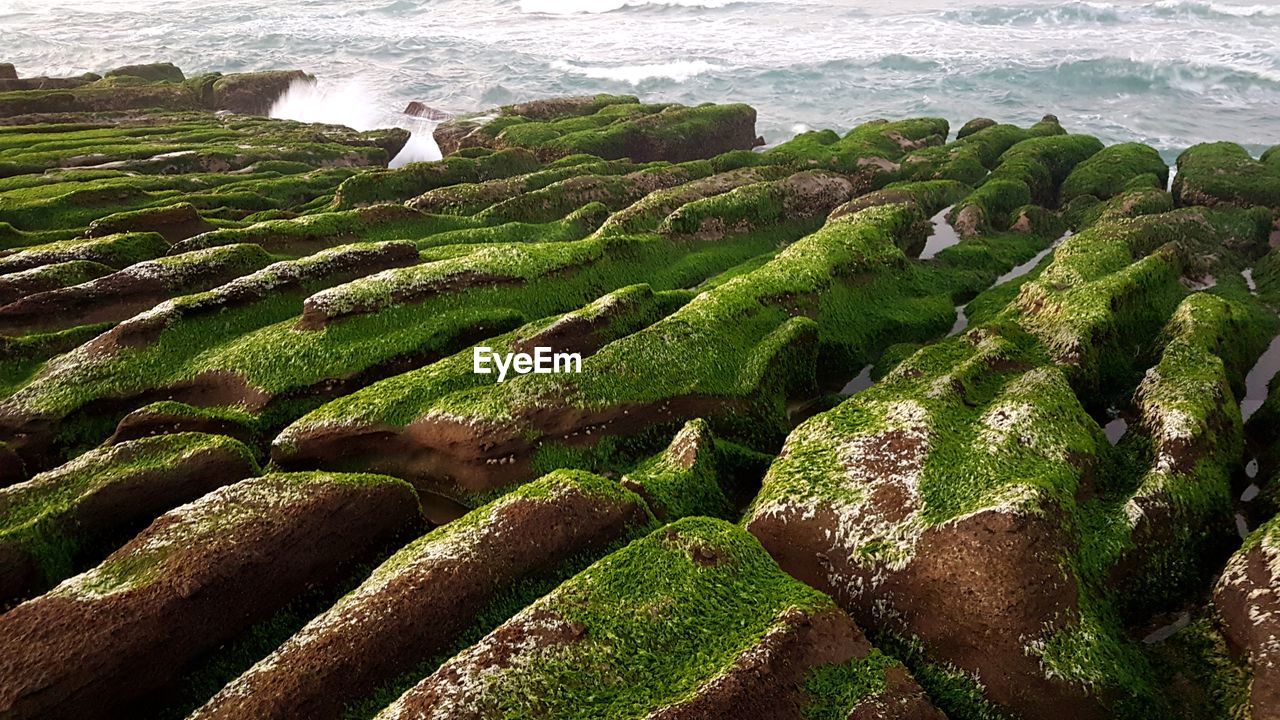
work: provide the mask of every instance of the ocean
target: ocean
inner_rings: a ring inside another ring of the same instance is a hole
[[[1143,0],[1100,2],[1045,0],[376,0],[278,0],[269,3],[246,0],[0,0],[0,61],[14,62],[22,75],[83,73],[134,62],[172,61],[190,73],[300,67],[321,77],[321,85],[288,98],[276,111],[283,116],[366,127],[413,124],[399,112],[413,99],[457,114],[539,97],[602,92],[636,94],[649,101],[750,103],[759,110],[759,131],[772,144],[809,128],[845,129],[872,118],[939,114],[958,126],[976,115],[1025,125],[1053,112],[1070,131],[1094,134],[1108,142],[1138,140],[1155,146],[1170,160],[1191,143],[1229,138],[1255,151],[1280,142],[1280,2],[1230,2],[1226,0]],[[413,153],[431,155],[419,136]]]

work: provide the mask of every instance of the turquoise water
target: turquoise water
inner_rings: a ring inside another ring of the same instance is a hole
[[[536,97],[597,92],[633,93],[654,101],[743,101],[759,108],[761,133],[773,143],[809,127],[845,128],[874,117],[931,114],[959,123],[978,114],[1023,124],[1055,112],[1069,129],[1098,135],[1107,141],[1140,140],[1156,146],[1169,157],[1194,142],[1222,139],[1239,141],[1255,150],[1280,142],[1280,2],[1173,0],[1103,2],[932,0],[799,1],[647,0],[280,0],[270,3],[241,0],[96,0],[0,0],[0,61],[15,62],[23,75],[79,73],[137,61],[170,60],[191,72],[300,67],[323,77],[321,92],[294,98],[284,114],[361,126],[406,122],[398,113],[410,99],[458,112]]]

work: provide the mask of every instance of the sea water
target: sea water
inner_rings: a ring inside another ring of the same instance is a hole
[[[1093,134],[1108,142],[1137,140],[1154,145],[1171,161],[1181,149],[1201,141],[1231,139],[1255,152],[1280,141],[1280,3],[1236,0],[1003,0],[378,0],[358,2],[347,0],[0,0],[0,61],[16,63],[20,73],[69,75],[137,62],[170,60],[189,72],[300,68],[319,75],[322,85],[301,91],[277,111],[280,115],[366,127],[394,124],[415,128],[400,112],[411,99],[451,112],[467,112],[532,98],[600,92],[638,94],[648,101],[749,103],[759,110],[759,129],[769,142],[779,142],[806,128],[845,129],[874,118],[936,114],[958,124],[977,115],[1025,125],[1054,112],[1071,131]]]

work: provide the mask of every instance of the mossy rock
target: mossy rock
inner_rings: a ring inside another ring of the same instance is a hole
[[[29,481],[0,490],[0,553],[5,581],[0,587],[0,605],[34,594],[97,562],[162,513],[231,482],[258,474],[258,467],[248,449],[230,438],[199,434],[181,434],[136,441],[92,451],[58,469],[37,475]]]
[[[888,717],[939,717],[900,664],[871,647],[843,613],[826,598],[782,573],[752,537],[734,526],[702,517],[678,521],[606,557],[535,603],[402,696],[377,717],[386,719],[410,713],[429,716],[447,707],[452,718],[514,718],[533,711],[568,718],[627,718],[659,712],[675,717],[701,717],[761,711],[761,705],[777,712],[807,711],[810,717],[844,717],[862,702],[896,708]],[[654,612],[663,612],[664,623],[652,623]]]
[[[1262,206],[1275,210],[1280,209],[1280,166],[1273,162],[1259,162],[1240,146],[1233,143],[1222,142],[1197,145],[1183,152],[1178,159],[1173,191],[1180,205],[1232,205],[1241,207]]]
[[[1141,143],[1125,143],[1107,147],[1078,165],[1064,181],[1061,190],[1062,201],[1069,201],[1081,195],[1091,195],[1101,200],[1106,200],[1125,191],[1145,187],[1152,187],[1162,190],[1167,187],[1169,170],[1163,159],[1155,149]]]
[[[153,63],[151,64],[129,65],[116,68],[105,73],[106,78],[122,76],[138,78],[151,82],[159,82],[180,83],[187,79],[180,69],[171,63]]]

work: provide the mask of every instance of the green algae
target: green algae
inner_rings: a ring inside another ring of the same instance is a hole
[[[820,666],[811,671],[805,681],[804,688],[810,702],[804,710],[804,719],[809,720],[845,720],[862,700],[879,694],[887,688],[885,671],[899,666],[898,660],[873,649],[866,657],[850,659],[845,664]]]
[[[665,451],[641,463],[623,478],[624,486],[632,487],[641,493],[656,516],[665,520],[696,515],[730,519],[733,512],[725,493],[718,481],[719,459],[715,440],[706,421],[694,420],[686,424]]]
[[[374,487],[389,485],[402,486],[412,493],[412,488],[400,480],[380,475],[315,472],[273,473],[235,483],[170,512],[165,517],[169,521],[149,535],[145,544],[134,543],[126,546],[92,569],[65,582],[52,592],[70,597],[99,597],[132,590],[160,580],[168,569],[167,565],[172,557],[183,549],[219,537],[233,537],[238,530],[260,524],[264,513],[280,512],[292,505],[303,503],[335,486]]]
[[[542,169],[527,174],[478,182],[459,182],[430,190],[408,201],[407,206],[424,211],[443,214],[474,215],[493,205],[529,192],[542,189],[554,183],[585,175],[606,176],[633,173],[658,164],[638,164],[625,160],[605,161],[590,155],[576,155],[577,161],[571,164],[549,164]]]
[[[1103,144],[1094,137],[1079,135],[1048,135],[1029,138],[1015,144],[999,156],[999,163],[970,197],[952,211],[952,221],[960,226],[963,232],[971,233],[982,228],[992,227],[1000,229],[1008,228],[1014,220],[1015,211],[1031,202],[1051,208],[1057,201],[1058,189],[1075,167],[1103,149]]]
[[[903,158],[900,176],[903,180],[916,180],[939,179],[959,181],[968,185],[978,185],[985,179],[989,171],[997,167],[1001,156],[1014,145],[1036,136],[1035,132],[1011,125],[995,124],[977,131],[960,135],[956,140],[945,145],[925,148],[910,152]]]
[[[109,398],[130,398],[162,383],[192,379],[206,369],[200,355],[221,343],[231,342],[255,328],[298,316],[305,298],[317,290],[350,278],[349,262],[367,262],[395,248],[394,243],[344,246],[297,260],[276,263],[219,288],[170,300],[118,327],[143,332],[159,323],[157,338],[143,345],[115,347],[104,353],[85,345],[50,362],[43,373],[19,388],[4,404],[10,407],[24,407],[34,413],[51,413],[66,419],[60,430],[65,436],[80,435],[79,424],[87,422],[83,432],[90,436],[99,431],[92,418],[67,418],[92,401]]]
[[[477,246],[507,243],[566,242],[583,239],[596,231],[611,215],[609,208],[598,202],[592,202],[578,208],[564,217],[547,223],[513,222],[435,232],[416,241],[420,249],[440,248],[450,253],[466,254],[474,250]],[[445,258],[424,255],[424,260]]]
[[[1090,195],[1102,200],[1111,198],[1127,190],[1137,189],[1130,185],[1136,182],[1140,186],[1148,186],[1147,177],[1154,181],[1149,186],[1159,190],[1166,188],[1168,183],[1168,167],[1155,149],[1140,143],[1125,143],[1107,147],[1080,163],[1063,182],[1061,190],[1062,200],[1067,201],[1082,195]]]
[[[277,447],[288,447],[290,434],[310,425],[333,422],[406,424],[414,419],[426,404],[451,393],[467,394],[496,383],[496,376],[473,373],[473,353],[468,350],[441,359],[420,369],[396,375],[326,404],[281,433],[276,442]],[[484,342],[495,347],[505,347],[523,343],[558,323],[580,321],[592,322],[600,342],[617,340],[658,320],[689,299],[687,294],[668,292],[655,293],[650,285],[637,285],[625,287],[601,297],[579,310],[556,317],[538,320],[509,333],[490,338]],[[599,320],[606,320],[602,327],[595,323]]]
[[[335,209],[349,209],[360,206],[391,202],[403,202],[434,189],[464,182],[477,182],[526,174],[538,170],[541,166],[537,159],[527,151],[512,148],[478,158],[450,157],[437,162],[408,164],[402,168],[367,172],[350,177],[338,187],[333,203]]]
[[[729,669],[736,658],[756,644],[788,610],[812,613],[835,610],[829,599],[783,574],[750,535],[726,523],[704,518],[680,520],[606,557],[541,599],[513,619],[512,623],[550,621],[583,629],[578,640],[527,650],[483,679],[474,699],[487,716],[506,717],[549,712],[561,717],[630,718],[690,697],[702,684]],[[833,671],[846,677],[869,677],[889,664],[879,655],[856,661],[862,666]],[[842,688],[837,699],[843,703],[860,697],[853,688]],[[827,692],[831,674],[823,673],[811,687]],[[653,613],[662,612],[665,622],[653,624]],[[875,691],[875,682],[865,682],[865,692]],[[713,557],[713,562],[699,562],[698,557]]]
[[[1183,152],[1178,159],[1173,191],[1180,205],[1233,205],[1243,207],[1259,205],[1275,209],[1280,207],[1280,165],[1274,162],[1258,162],[1240,146],[1233,143],[1220,142],[1196,145]]]
[[[833,357],[872,358],[882,346],[906,336],[924,340],[944,332],[954,319],[954,293],[974,293],[1016,262],[1030,256],[1045,240],[1018,236],[968,241],[939,255],[937,263],[927,269],[908,264],[897,239],[920,221],[916,209],[887,205],[838,220],[790,246],[754,270],[719,283],[670,316],[610,343],[584,361],[584,372],[569,383],[552,377],[529,375],[494,384],[442,392],[426,380],[433,375],[427,371],[389,379],[328,405],[281,435],[283,439],[311,425],[329,422],[407,423],[430,412],[500,422],[567,392],[566,404],[588,410],[658,403],[681,397],[718,397],[748,402],[739,410],[709,418],[719,434],[765,448],[777,441],[785,425],[783,399],[811,383],[816,361],[810,354],[814,335]],[[544,445],[535,459],[536,468],[571,466],[600,470],[630,465],[636,454],[658,438],[649,436],[620,446],[607,436],[593,441],[591,451],[564,452],[554,444]],[[817,326],[806,318],[789,318],[787,311],[757,298],[802,297],[816,296]],[[852,362],[831,361],[830,365],[848,367]],[[840,268],[834,283],[831,268]]]
[[[755,109],[743,104],[704,105],[693,107],[612,103],[592,115],[567,118],[547,123],[529,121],[507,124],[495,137],[499,143],[533,149],[541,156],[552,158],[586,153],[610,160],[627,157],[640,162],[658,159],[681,161],[709,157],[729,150],[750,147],[754,140]],[[489,133],[494,126],[512,118],[500,118],[484,128]]]
[[[90,240],[69,240],[24,248],[0,259],[0,273],[8,273],[40,266],[79,260],[95,262],[118,269],[140,262],[162,256],[169,250],[169,244],[157,233],[123,233]]]
[[[334,605],[331,612],[339,612],[344,604],[387,581],[424,558],[468,554],[473,535],[500,529],[502,509],[530,502],[544,502],[561,495],[579,494],[600,499],[604,503],[645,505],[642,499],[614,482],[589,473],[567,470],[557,470],[525,485],[410,543],[373,571],[365,582]],[[476,613],[471,623],[447,648],[409,669],[363,698],[350,702],[343,718],[370,718],[450,658],[478,642],[487,634],[523,609],[599,559],[626,546],[657,528],[657,524],[646,511],[646,521],[631,524],[612,543],[573,556],[535,575],[517,577],[495,590],[487,604]]]
[[[105,555],[100,545],[112,537],[87,537],[79,530],[75,515],[79,506],[93,502],[94,495],[105,494],[173,471],[203,455],[215,453],[238,458],[248,473],[256,475],[257,467],[248,448],[227,437],[190,433],[182,433],[138,440],[93,451],[58,469],[37,475],[28,482],[0,490],[0,543],[31,557],[45,582],[50,585],[72,574],[88,555]]]
[[[855,128],[842,137],[830,130],[805,132],[768,150],[765,155],[772,161],[785,163],[798,169],[817,168],[853,173],[876,167],[876,160],[891,161],[901,158],[908,151],[925,144],[940,144],[950,130],[946,121],[939,118],[918,118],[894,122],[879,120],[866,123]]]
[[[266,220],[245,227],[221,229],[203,233],[175,246],[175,252],[244,243],[255,243],[270,251],[284,255],[297,256],[307,255],[323,248],[355,242],[377,242],[406,239],[417,240],[440,233],[481,227],[482,223],[468,218],[430,215],[392,205],[304,215],[292,219]]]
[[[38,292],[81,284],[115,272],[115,270],[101,263],[88,260],[69,260],[64,262],[42,265],[26,270],[0,276],[0,283],[13,285]]]
[[[1246,216],[1181,211],[1134,218],[1112,217],[1065,241],[1048,264],[999,310],[991,301],[984,322],[961,338],[925,347],[899,363],[878,384],[794,430],[747,516],[752,519],[797,504],[865,518],[856,526],[842,527],[838,548],[859,565],[900,568],[911,562],[916,540],[924,531],[988,510],[1063,519],[1081,548],[1064,547],[1062,563],[1078,586],[1079,605],[1062,629],[1030,642],[1025,649],[1042,660],[1047,675],[1114,699],[1112,710],[1122,717],[1138,717],[1157,700],[1151,667],[1124,637],[1122,615],[1132,611],[1120,605],[1107,577],[1133,543],[1132,517],[1112,495],[1084,503],[1086,482],[1095,468],[1109,468],[1112,451],[1075,393],[1082,382],[1090,389],[1083,396],[1097,403],[1098,389],[1133,387],[1142,359],[1164,346],[1169,366],[1154,371],[1142,394],[1153,406],[1215,418],[1233,408],[1224,357],[1235,380],[1264,344],[1275,321],[1249,305],[1239,283],[1225,282],[1216,295],[1195,294],[1167,336],[1158,331],[1187,292],[1178,280],[1186,258],[1219,256],[1228,269],[1234,260],[1222,250],[1258,242],[1256,222]],[[1198,529],[1229,501],[1229,465],[1239,457],[1239,419],[1232,442],[1229,422],[1212,467],[1199,466],[1182,485],[1154,482],[1147,497],[1166,492],[1177,510],[1168,552],[1158,549],[1151,564],[1134,570],[1145,598],[1155,603],[1184,594],[1197,564],[1191,555],[1205,537]],[[860,473],[850,449],[889,435],[918,439],[923,449],[918,463],[901,468],[914,487],[907,512],[891,522],[865,516],[873,475],[850,487]],[[987,717],[984,709],[959,705],[956,717]],[[922,665],[915,666],[924,684],[932,684]],[[1072,300],[1054,300],[1058,293],[1074,294]]]

